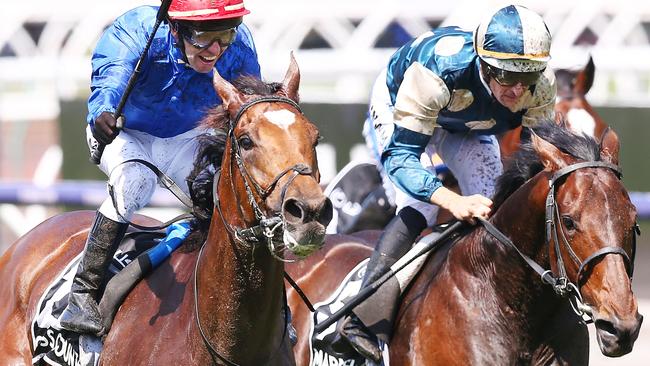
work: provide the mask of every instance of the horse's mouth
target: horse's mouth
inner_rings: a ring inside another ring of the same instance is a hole
[[[643,320],[643,316],[637,313],[637,315],[633,320],[623,321],[616,318],[610,319],[596,318],[594,323],[596,328],[596,334],[600,349],[603,355],[610,357],[619,357],[627,354],[631,352],[635,342],[638,337],[640,328]]]
[[[296,226],[289,224],[286,225],[283,235],[283,241],[287,249],[295,255],[301,258],[306,257],[318,250],[323,246],[325,239],[325,226],[316,222]]]

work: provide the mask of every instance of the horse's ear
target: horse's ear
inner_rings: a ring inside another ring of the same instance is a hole
[[[593,61],[593,58],[590,54],[589,60],[585,68],[580,71],[576,76],[575,89],[576,94],[581,95],[586,95],[592,86],[594,81],[595,65]]]
[[[542,163],[546,169],[553,171],[560,169],[568,165],[564,157],[565,154],[561,152],[558,148],[546,141],[533,132],[531,132],[531,139],[534,150],[535,150],[540,158]]]
[[[282,94],[291,99],[297,103],[299,102],[299,97],[298,92],[300,81],[300,73],[297,62],[294,56],[293,52],[291,52],[290,57],[291,58],[289,67],[283,81]]]
[[[217,93],[223,102],[224,108],[228,111],[231,116],[235,115],[240,108],[244,101],[242,95],[237,88],[230,83],[219,75],[215,67],[213,70],[213,85]]]
[[[619,165],[619,151],[620,147],[619,138],[612,128],[607,128],[603,133],[600,142],[600,150],[601,158],[606,161],[615,165]]]

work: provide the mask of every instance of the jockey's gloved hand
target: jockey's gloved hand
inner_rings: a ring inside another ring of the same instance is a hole
[[[107,145],[111,143],[119,133],[119,129],[117,126],[117,121],[113,114],[109,112],[102,112],[95,120],[94,125],[92,129],[92,133],[95,139],[102,144]]]

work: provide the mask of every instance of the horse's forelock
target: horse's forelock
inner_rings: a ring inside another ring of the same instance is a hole
[[[241,76],[232,82],[232,85],[243,94],[254,96],[254,95],[265,96],[276,94],[282,89],[282,84],[275,82],[267,83],[255,77],[249,76]],[[225,130],[228,126],[228,115],[221,104],[208,111],[200,123],[204,128],[213,129],[220,129]]]
[[[543,170],[543,166],[537,154],[532,145],[532,141],[528,140],[521,145],[519,150],[508,160],[504,169],[504,173],[498,178],[495,191],[494,203],[497,207],[502,204],[505,199],[529,179],[538,173]],[[561,151],[581,161],[601,161],[598,143],[592,138],[583,134],[578,135],[566,128],[559,127],[557,124],[550,120],[545,120],[533,129],[533,133],[555,146]]]

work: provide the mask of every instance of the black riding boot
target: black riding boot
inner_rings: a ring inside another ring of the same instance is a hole
[[[98,309],[99,290],[103,283],[104,276],[112,258],[129,225],[114,221],[97,212],[93,225],[88,236],[83,255],[74,278],[68,300],[68,305],[60,317],[61,328],[74,332],[101,335],[104,330],[102,319]]]
[[[387,226],[378,243],[369,261],[362,284],[362,289],[377,280],[390,269],[393,264],[408,251],[415,240],[426,226],[426,221],[420,213],[412,208],[406,207],[395,216]],[[354,313],[339,322],[338,329],[339,334],[361,355],[378,363],[381,361],[381,351],[379,347],[377,338],[362,322]]]

